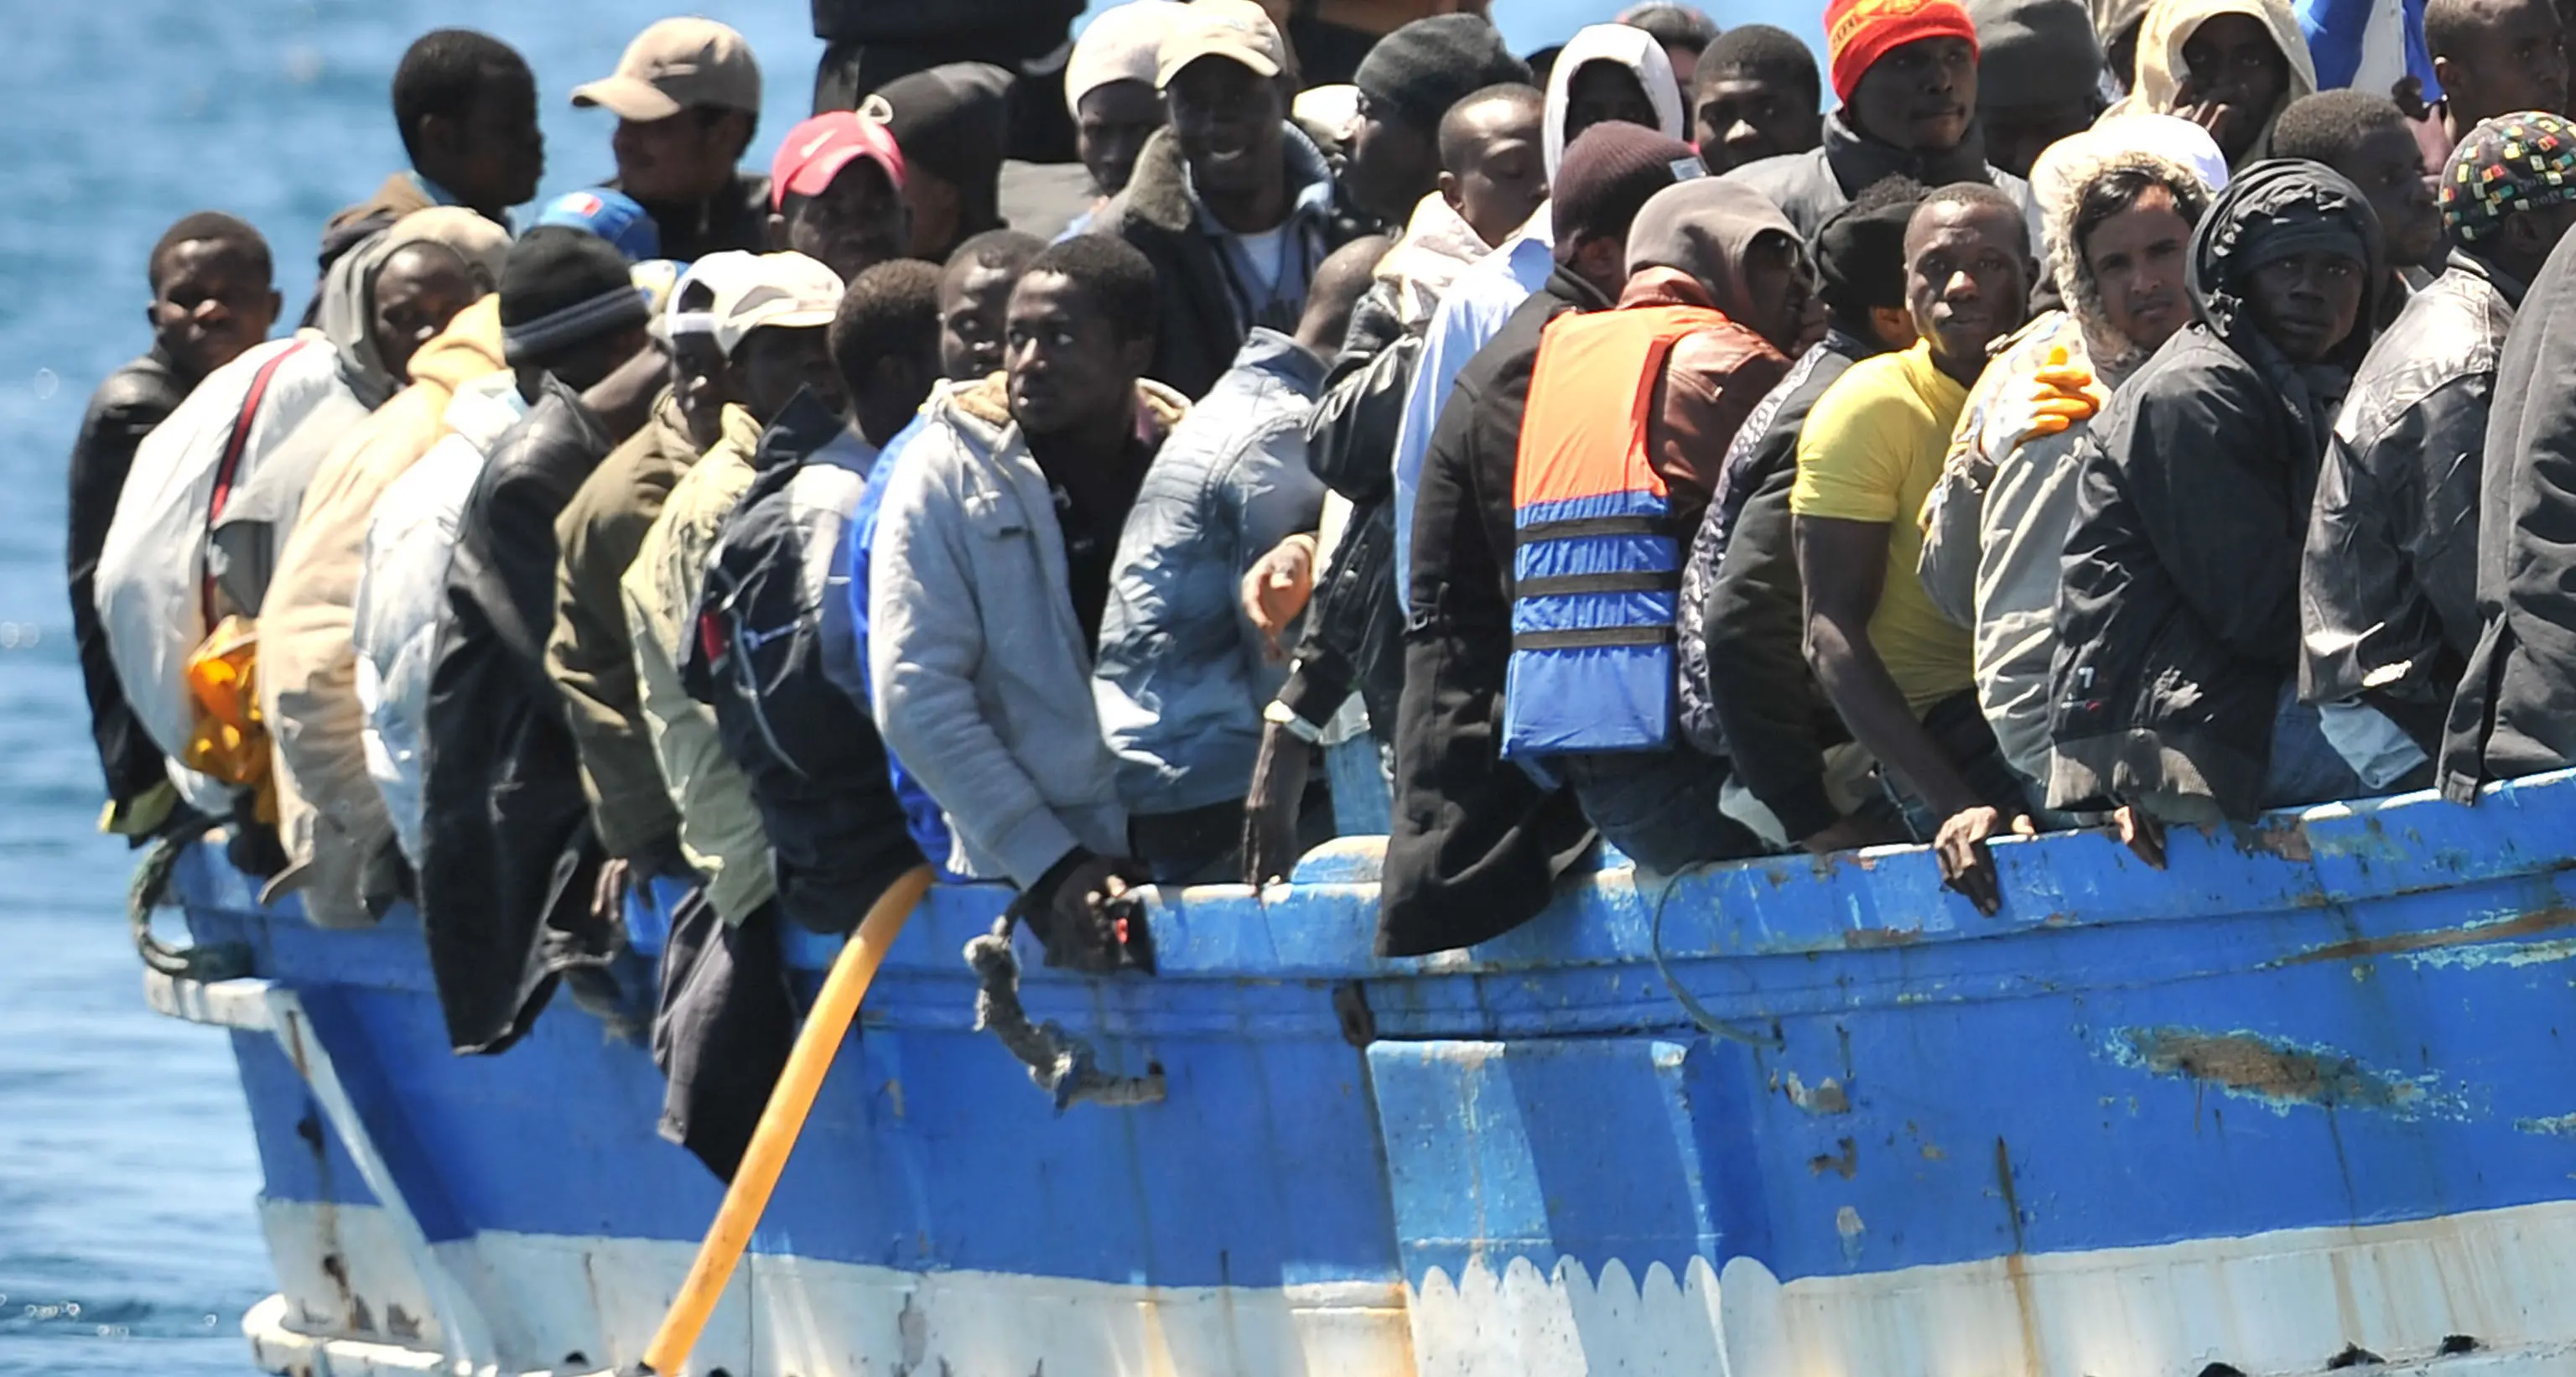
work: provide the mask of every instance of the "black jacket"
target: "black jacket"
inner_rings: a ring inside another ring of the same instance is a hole
[[[706,201],[691,203],[640,203],[657,226],[661,258],[690,263],[714,251],[737,250],[758,254],[769,250],[770,180],[766,175],[738,171],[729,187]],[[612,189],[620,189],[615,178],[604,184]]]
[[[867,481],[863,472],[840,463],[832,446],[850,444],[839,418],[807,394],[799,396],[763,436],[754,460],[759,475],[724,524],[710,561],[694,637],[682,663],[682,680],[692,696],[711,705],[725,749],[746,775],[770,845],[778,901],[787,916],[808,929],[839,934],[852,930],[888,884],[922,862],[891,781],[885,750],[868,712],[826,676],[829,659],[856,657],[847,589],[833,562],[842,528]]]
[[[167,356],[158,347],[118,368],[93,393],[70,457],[66,561],[74,640],[88,700],[94,741],[111,801],[122,805],[168,781],[164,756],[131,712],[112,661],[94,599],[97,563],[138,445],[185,399],[189,386],[176,375]]]
[[[2570,399],[2570,379],[2576,379],[2576,239],[2562,240],[2525,298],[2500,358],[2483,460],[2477,586],[2481,631],[2449,716],[2440,756],[2440,781],[2447,797],[2473,803],[2478,785],[2490,779],[2518,777],[2576,765],[2576,603],[2568,591],[2576,576],[2576,399]]]
[[[420,911],[451,1042],[461,1052],[498,1052],[524,1033],[550,993],[559,967],[546,930],[550,920],[577,928],[589,907],[600,854],[590,836],[587,801],[561,692],[546,671],[543,650],[554,616],[558,554],[555,519],[613,442],[576,394],[549,375],[529,412],[497,441],[463,509],[446,582],[426,713]]]
[[[1394,594],[1392,458],[1405,400],[1423,344],[1420,335],[1407,334],[1390,314],[1355,315],[1349,340],[1307,425],[1309,465],[1328,486],[1353,506],[1315,597],[1279,701],[1320,730],[1354,690],[1361,694],[1373,731],[1382,740],[1392,740],[1403,676],[1402,614]]]
[[[1778,818],[1792,842],[1812,835],[1840,818],[1824,788],[1824,747],[1849,738],[1816,682],[1804,652],[1803,588],[1796,562],[1789,494],[1795,480],[1797,439],[1818,398],[1858,360],[1879,350],[1839,328],[1807,353],[1748,419],[1731,448],[1689,558],[1680,606],[1699,619],[1699,635],[1677,640],[1683,727],[1692,743],[1707,754],[1728,756],[1738,779]]]
[[[953,60],[981,60],[1010,66],[1045,54],[1064,43],[1071,21],[1083,12],[1082,0],[811,0],[813,35],[830,43],[880,44],[919,47],[964,41],[974,47],[973,55]]]
[[[2436,751],[2460,673],[2479,636],[2476,583],[2479,481],[2498,360],[2525,287],[2466,254],[2456,252],[2442,277],[2412,297],[2358,371],[2321,471],[2302,570],[2302,697],[2321,704],[2361,697],[2402,726],[2429,753]]]
[[[1536,915],[1547,904],[1555,879],[1589,847],[1593,834],[1571,790],[1546,788],[1499,755],[1499,727],[1510,645],[1513,469],[1542,330],[1564,311],[1608,309],[1613,301],[1562,267],[1460,371],[1426,454],[1416,498],[1405,639],[1405,673],[1396,730],[1393,822],[1382,869],[1380,952],[1398,957],[1467,946],[1500,934]]]
[[[1728,171],[1724,176],[1750,184],[1768,196],[1810,244],[1825,221],[1871,185],[1890,176],[1906,176],[1930,188],[1963,181],[1988,183],[2007,193],[2025,212],[2035,253],[2043,241],[2043,229],[2032,192],[2027,182],[1984,161],[1982,134],[1974,128],[1958,147],[1941,154],[1915,153],[1856,132],[1835,112],[1825,116],[1821,145],[1806,152],[1762,159]]]
[[[2357,188],[2318,164],[2283,160],[2250,166],[2217,200],[2194,233],[2189,278],[2199,319],[2168,341],[2099,414],[2082,449],[2076,515],[2068,537],[2055,619],[2061,642],[2052,667],[2053,807],[2161,793],[2208,797],[2229,817],[2251,818],[2262,806],[2279,691],[2298,663],[2300,562],[2335,399],[2368,343],[2372,288],[2335,364],[2294,367],[2254,327],[2238,289],[2266,236],[2350,235],[2367,248],[2366,284],[2383,280],[2378,226]]]
[[[1299,310],[1286,308],[1254,313],[1241,305],[1259,288],[1240,282],[1218,237],[1202,224],[1202,207],[1190,185],[1186,161],[1169,128],[1156,131],[1141,152],[1128,187],[1098,214],[1093,231],[1120,237],[1143,253],[1155,270],[1158,306],[1154,360],[1148,375],[1197,401],[1228,367],[1255,324],[1293,334]],[[1290,125],[1283,141],[1292,208],[1285,230],[1286,271],[1305,281],[1332,250],[1379,227],[1345,203],[1324,150],[1298,126]]]

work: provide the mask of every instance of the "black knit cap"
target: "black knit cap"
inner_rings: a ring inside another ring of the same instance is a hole
[[[1820,282],[1819,294],[1842,325],[1862,327],[1870,309],[1905,305],[1906,276],[1905,235],[1914,213],[1929,190],[1908,178],[1893,175],[1868,188],[1850,204],[1828,217],[1817,231],[1814,248]]]
[[[598,337],[648,322],[650,311],[641,293],[633,286],[628,263],[610,243],[586,231],[560,226],[538,226],[514,243],[503,265],[498,308],[507,359],[512,365],[539,361]]]
[[[1371,103],[1423,128],[1435,127],[1456,102],[1485,87],[1506,83],[1528,83],[1532,77],[1528,65],[1510,53],[1498,31],[1481,15],[1447,13],[1406,23],[1381,38],[1360,63],[1352,82]]]
[[[1590,126],[1566,147],[1552,190],[1551,221],[1559,245],[1577,237],[1624,233],[1651,196],[1685,178],[1705,175],[1691,146],[1652,129],[1622,121],[1607,121]]]

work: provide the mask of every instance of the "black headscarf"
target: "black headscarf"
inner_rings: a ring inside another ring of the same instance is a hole
[[[2256,268],[2291,254],[2323,250],[2347,255],[2364,266],[2365,293],[2359,322],[2337,357],[2349,372],[2366,352],[2389,276],[2380,225],[2366,197],[2355,185],[2323,164],[2283,158],[2246,167],[2216,199],[2194,232],[2187,282],[2198,316],[2212,331],[2243,352],[2248,323],[2241,284]]]
[[[2322,163],[2280,158],[2251,164],[2219,195],[2194,231],[2186,282],[2200,322],[2270,379],[2315,441],[2310,456],[2321,454],[2353,375],[2369,347],[2381,314],[2381,296],[2391,285],[2379,223],[2363,192]],[[2353,331],[2330,359],[2314,365],[2293,365],[2253,323],[2242,286],[2256,269],[2288,255],[2316,251],[2342,253],[2363,265],[2364,295]]]

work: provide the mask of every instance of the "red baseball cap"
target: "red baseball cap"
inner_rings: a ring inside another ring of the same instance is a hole
[[[849,111],[832,111],[810,117],[789,131],[773,159],[771,176],[773,209],[781,209],[786,195],[812,196],[821,193],[850,162],[863,158],[878,164],[898,191],[905,181],[903,157],[893,135],[884,125]]]

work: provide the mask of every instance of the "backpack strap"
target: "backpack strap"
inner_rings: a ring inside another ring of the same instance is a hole
[[[312,341],[299,339],[264,363],[252,378],[215,471],[204,535],[208,541],[228,502],[258,409],[278,368]],[[210,565],[201,576],[201,613],[204,630],[211,632],[217,620],[215,613],[215,579]]]

